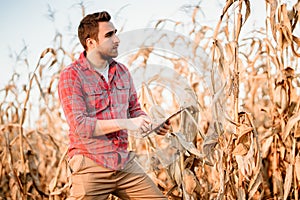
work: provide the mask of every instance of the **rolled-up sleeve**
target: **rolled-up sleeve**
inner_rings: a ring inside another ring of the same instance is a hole
[[[72,133],[77,134],[81,137],[86,138],[91,138],[95,130],[96,123],[97,119],[94,117],[89,117],[88,114],[85,100],[81,82],[80,73],[74,69],[69,67],[63,70],[60,75],[58,86],[58,92],[60,101],[68,124]]]

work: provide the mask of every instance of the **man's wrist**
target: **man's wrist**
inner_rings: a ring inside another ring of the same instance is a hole
[[[128,119],[117,119],[117,121],[116,121],[118,125],[120,130],[128,129],[127,126],[128,123]]]

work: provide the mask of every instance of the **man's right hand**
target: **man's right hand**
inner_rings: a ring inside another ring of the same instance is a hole
[[[126,123],[126,129],[130,131],[139,132],[143,133],[149,131],[151,128],[151,119],[149,117],[145,116],[138,116],[140,117],[132,118],[128,119],[128,123]]]

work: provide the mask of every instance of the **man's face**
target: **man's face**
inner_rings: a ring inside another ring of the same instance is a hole
[[[93,50],[97,51],[97,52],[103,59],[107,59],[114,58],[118,56],[118,46],[120,41],[116,34],[117,31],[114,26],[111,22],[100,22],[98,23],[99,25],[98,42],[96,42],[95,47]]]

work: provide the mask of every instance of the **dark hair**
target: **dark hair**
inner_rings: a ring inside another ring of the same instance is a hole
[[[98,37],[99,27],[98,23],[101,22],[109,22],[111,18],[110,14],[108,12],[104,11],[103,12],[99,12],[87,15],[81,21],[78,28],[78,35],[80,42],[84,48],[85,49],[87,48],[86,43],[86,39],[89,38],[94,39],[97,41],[98,41]]]

